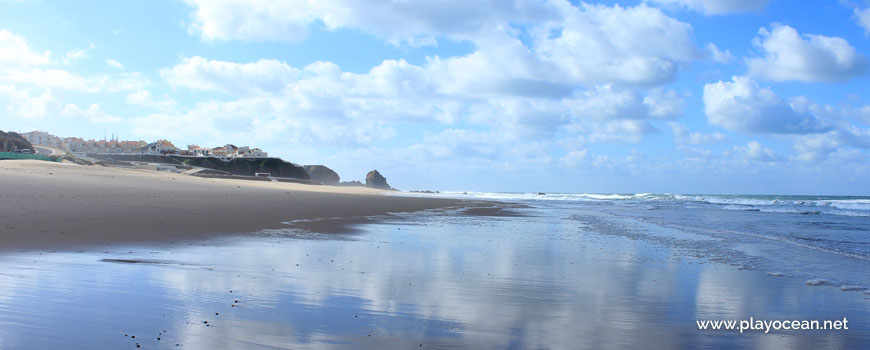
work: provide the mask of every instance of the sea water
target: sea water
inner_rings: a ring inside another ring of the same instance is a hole
[[[459,208],[377,217],[345,234],[306,232],[289,223],[286,229],[262,231],[242,236],[176,244],[119,246],[75,252],[24,252],[0,256],[0,349],[89,348],[236,349],[333,348],[537,348],[577,349],[628,348],[870,348],[870,312],[868,242],[867,198],[638,195],[595,195],[450,193],[441,196],[502,200],[506,209],[495,217]],[[765,320],[849,320],[849,330],[699,331],[697,320],[742,320],[751,318]]]

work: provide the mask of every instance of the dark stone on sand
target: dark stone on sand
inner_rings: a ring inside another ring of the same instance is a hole
[[[357,186],[361,187],[365,186],[364,184],[359,181],[344,181],[346,182],[341,182],[337,185],[342,186]]]
[[[307,165],[302,166],[309,176],[311,180],[318,181],[326,185],[335,185],[339,184],[340,180],[340,176],[336,172],[329,168],[323,165]]]
[[[373,170],[368,172],[366,176],[366,187],[380,189],[388,190],[392,190],[392,188],[387,182],[386,178],[380,174],[377,170]]]

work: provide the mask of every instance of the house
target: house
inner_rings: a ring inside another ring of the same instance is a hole
[[[252,148],[254,149],[250,149],[243,153],[238,153],[239,158],[240,157],[247,158],[267,158],[268,156],[267,152],[264,151],[258,148]]]
[[[178,153],[179,149],[174,146],[170,141],[166,140],[158,140],[158,141],[151,143],[145,145],[141,147],[141,153],[148,154],[161,155],[170,154],[174,154]]]
[[[211,156],[212,154],[212,149],[207,148],[203,148],[197,145],[188,145],[188,150],[189,155],[198,156]]]
[[[231,144],[226,145],[221,147],[216,147],[212,149],[212,154],[217,157],[233,157],[237,156],[238,147]]]

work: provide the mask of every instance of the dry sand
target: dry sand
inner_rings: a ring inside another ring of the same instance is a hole
[[[202,178],[171,173],[25,160],[0,160],[0,250],[30,250],[86,248],[122,243],[149,242],[174,242],[209,238],[214,235],[244,233],[287,227],[282,223],[289,220],[334,217],[347,218],[385,214],[389,212],[406,212],[462,205],[459,200],[386,196],[383,192],[359,187],[312,186],[302,184]]]

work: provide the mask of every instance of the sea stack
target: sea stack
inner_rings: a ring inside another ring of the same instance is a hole
[[[380,189],[388,190],[392,190],[392,188],[387,182],[385,177],[380,174],[377,170],[373,170],[368,172],[366,176],[366,187]]]

